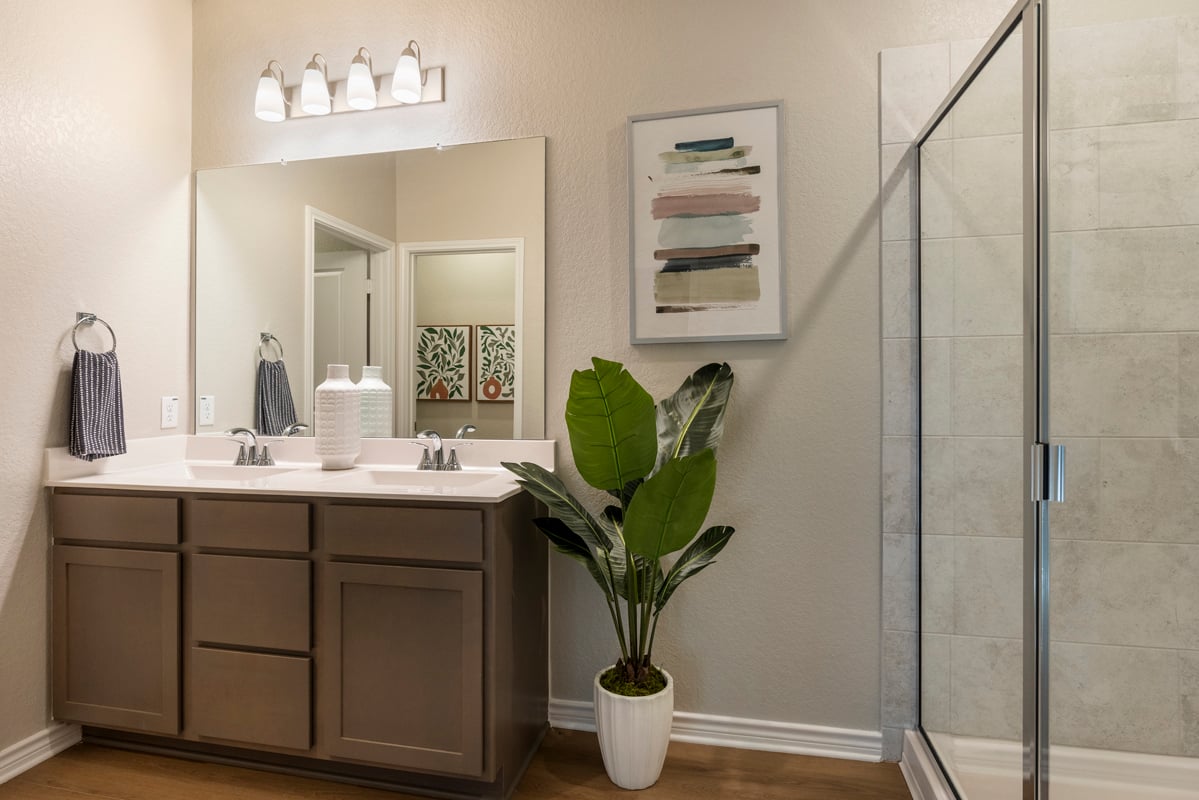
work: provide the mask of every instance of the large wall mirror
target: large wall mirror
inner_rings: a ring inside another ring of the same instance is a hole
[[[219,432],[235,426],[258,427],[258,408],[264,397],[276,407],[281,384],[286,379],[298,421],[311,424],[313,388],[325,379],[327,363],[349,364],[351,379],[358,381],[364,366],[379,366],[396,399],[390,433],[403,438],[430,427],[449,437],[465,425],[475,425],[478,438],[540,438],[544,436],[544,343],[545,139],[539,137],[415,150],[204,170],[196,175],[195,278],[196,433]],[[266,371],[258,363],[283,361]]]

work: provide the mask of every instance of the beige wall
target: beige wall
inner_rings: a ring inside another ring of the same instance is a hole
[[[196,280],[197,394],[216,395],[215,425],[198,429],[200,433],[222,431],[234,426],[254,427],[254,390],[260,331],[271,331],[283,346],[286,366],[299,420],[311,424],[311,402],[304,384],[304,365],[309,358],[304,337],[305,270],[305,206],[310,206],[386,239],[395,240],[394,155],[386,153],[366,158],[304,161],[207,171],[197,176],[196,209]]]
[[[692,369],[709,360],[729,360],[737,374],[712,521],[733,523],[739,531],[717,566],[678,594],[664,615],[656,656],[677,676],[679,710],[877,730],[879,725],[880,594],[877,52],[886,47],[987,35],[1010,4],[1005,0],[853,0],[842,2],[775,0],[727,6],[671,0],[445,2],[436,4],[371,0],[336,7],[311,1],[198,0],[195,6],[194,165],[200,167],[532,135],[548,136],[547,243],[547,430],[569,466],[562,417],[568,376],[594,354],[627,362],[656,398],[671,392]],[[629,346],[625,122],[628,115],[777,98],[786,101],[785,185],[790,340],[786,342]],[[367,44],[379,65],[391,62],[409,37],[421,42],[428,65],[446,65],[446,104],[268,125],[252,118],[250,89],[269,57],[280,58],[289,75],[298,75],[314,47],[329,55],[331,74],[343,74],[356,47]],[[615,655],[609,623],[589,577],[566,559],[553,559],[552,683],[556,698],[588,699],[593,671]]]
[[[94,311],[113,326],[118,338],[128,436],[157,436],[161,395],[190,395],[189,302],[191,3],[186,0],[115,0],[106,3],[0,1],[0,85],[5,86],[5,109],[0,115],[0,312],[4,338],[0,358],[0,542],[0,750],[45,728],[48,720],[48,554],[46,501],[41,482],[43,447],[66,445],[71,347],[69,335],[76,311]],[[92,347],[106,346],[107,339],[89,334],[80,337]],[[184,409],[179,432],[190,428],[191,413]]]

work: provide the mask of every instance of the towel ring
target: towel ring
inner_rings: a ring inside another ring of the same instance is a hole
[[[278,350],[278,357],[273,360],[282,361],[283,357],[283,349],[281,344],[278,339],[268,332],[261,332],[259,350],[260,359],[267,360],[263,352],[263,347],[267,346],[273,343]]]
[[[116,338],[115,333],[110,325],[105,321],[94,314],[80,311],[77,315],[77,321],[72,329],[71,335],[72,343],[76,351],[82,350],[77,341],[76,336],[81,326],[98,323],[104,326],[108,330],[113,342],[111,352],[115,352],[116,346]]]

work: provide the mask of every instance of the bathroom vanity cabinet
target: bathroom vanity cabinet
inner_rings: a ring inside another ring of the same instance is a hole
[[[524,492],[495,503],[64,489],[54,490],[53,709],[57,719],[84,724],[87,738],[126,747],[171,751],[447,796],[506,797],[513,789],[547,726],[547,548],[531,525],[535,503]]]

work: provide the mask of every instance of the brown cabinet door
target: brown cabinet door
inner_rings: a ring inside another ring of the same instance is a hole
[[[53,707],[55,718],[88,724],[167,734],[179,734],[179,555],[174,553],[55,545],[54,554],[53,657]]]
[[[330,755],[408,769],[424,770],[478,777],[483,770],[483,574],[478,571],[335,563],[324,568],[323,647],[319,708],[326,745]]]

